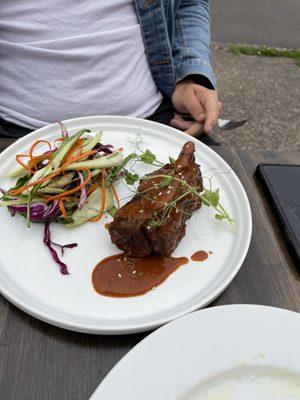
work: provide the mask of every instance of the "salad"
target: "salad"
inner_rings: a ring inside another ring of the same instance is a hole
[[[111,179],[112,171],[123,162],[122,148],[114,150],[112,145],[103,145],[101,141],[102,131],[91,137],[88,129],[83,129],[70,137],[62,123],[62,137],[58,139],[52,144],[45,140],[36,140],[29,149],[28,154],[16,154],[16,161],[20,164],[19,168],[8,174],[9,178],[18,178],[16,185],[3,193],[1,204],[6,205],[11,212],[25,216],[28,227],[33,222],[57,221],[68,227],[77,226],[87,221],[97,221],[102,217],[104,212],[114,208],[113,196],[118,201],[117,195],[112,182],[117,179],[116,175]],[[35,154],[37,147],[41,144],[46,144],[50,149],[39,155]]]
[[[33,222],[45,222],[44,242],[49,248],[53,258],[60,266],[62,274],[68,273],[66,265],[60,261],[53,246],[59,246],[63,254],[64,248],[71,248],[78,245],[74,243],[62,246],[51,241],[49,222],[55,221],[61,223],[67,228],[75,227],[89,221],[94,222],[100,220],[106,211],[112,213],[119,202],[118,196],[113,184],[118,179],[124,164],[123,148],[114,149],[112,145],[105,145],[101,143],[102,132],[98,132],[95,136],[89,135],[90,130],[84,129],[71,136],[68,133],[63,123],[59,122],[61,129],[61,136],[52,143],[46,140],[36,140],[31,146],[27,154],[17,154],[16,158],[19,168],[9,173],[8,177],[17,179],[16,184],[7,191],[2,189],[1,207],[5,205],[12,215],[19,214],[25,217],[28,226]],[[38,147],[42,144],[48,146],[48,151],[38,154]]]

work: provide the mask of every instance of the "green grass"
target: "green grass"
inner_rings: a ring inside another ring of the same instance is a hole
[[[259,47],[259,46],[236,45],[231,45],[228,47],[228,51],[233,54],[238,55],[242,54],[245,55],[251,55],[269,57],[285,57],[289,58],[294,59],[296,65],[300,67],[300,50],[292,49],[280,49],[264,46]]]

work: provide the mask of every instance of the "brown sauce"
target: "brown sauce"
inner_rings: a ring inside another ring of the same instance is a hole
[[[109,224],[108,222],[104,224],[104,228],[108,230]]]
[[[194,261],[199,261],[201,262],[206,260],[209,256],[209,254],[205,251],[201,250],[199,251],[198,251],[191,256],[191,259]]]
[[[181,266],[188,263],[188,259],[185,257],[178,258],[158,256],[151,256],[141,259],[127,258],[124,253],[105,258],[94,268],[92,275],[92,281],[95,291],[103,296],[118,297],[130,297],[144,294],[155,288],[166,280],[170,274],[171,274]]]

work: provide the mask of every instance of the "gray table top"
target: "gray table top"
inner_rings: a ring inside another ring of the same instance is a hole
[[[0,298],[0,398],[7,400],[87,400],[98,385],[115,364],[135,345],[149,333],[117,336],[99,336],[71,332],[46,324],[31,317],[7,302],[4,298]],[[239,177],[248,195],[253,215],[253,234],[249,252],[239,273],[229,287],[215,300],[211,306],[236,303],[247,303],[268,305],[300,312],[300,275],[293,258],[260,185],[253,175],[256,165],[262,162],[277,162],[300,163],[300,153],[283,153],[267,151],[243,151],[221,146],[214,148],[229,164]],[[10,140],[0,139],[0,151],[10,144]]]

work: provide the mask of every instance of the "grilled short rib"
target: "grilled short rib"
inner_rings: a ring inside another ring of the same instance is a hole
[[[173,179],[167,186],[161,187],[163,178],[156,175],[167,175],[184,180],[191,186],[201,191],[203,188],[200,167],[196,164],[194,155],[195,149],[194,143],[189,140],[183,147],[177,160],[173,163],[168,164],[148,175],[151,179],[141,180],[137,193],[132,200],[119,209],[116,213],[113,220],[109,225],[109,232],[113,243],[120,249],[130,256],[140,258],[145,257],[153,253],[169,256],[174,251],[185,234],[186,224],[186,220],[191,217],[192,212],[201,206],[200,198],[190,193],[176,202],[176,207],[164,208],[187,191],[187,187],[180,182]]]

